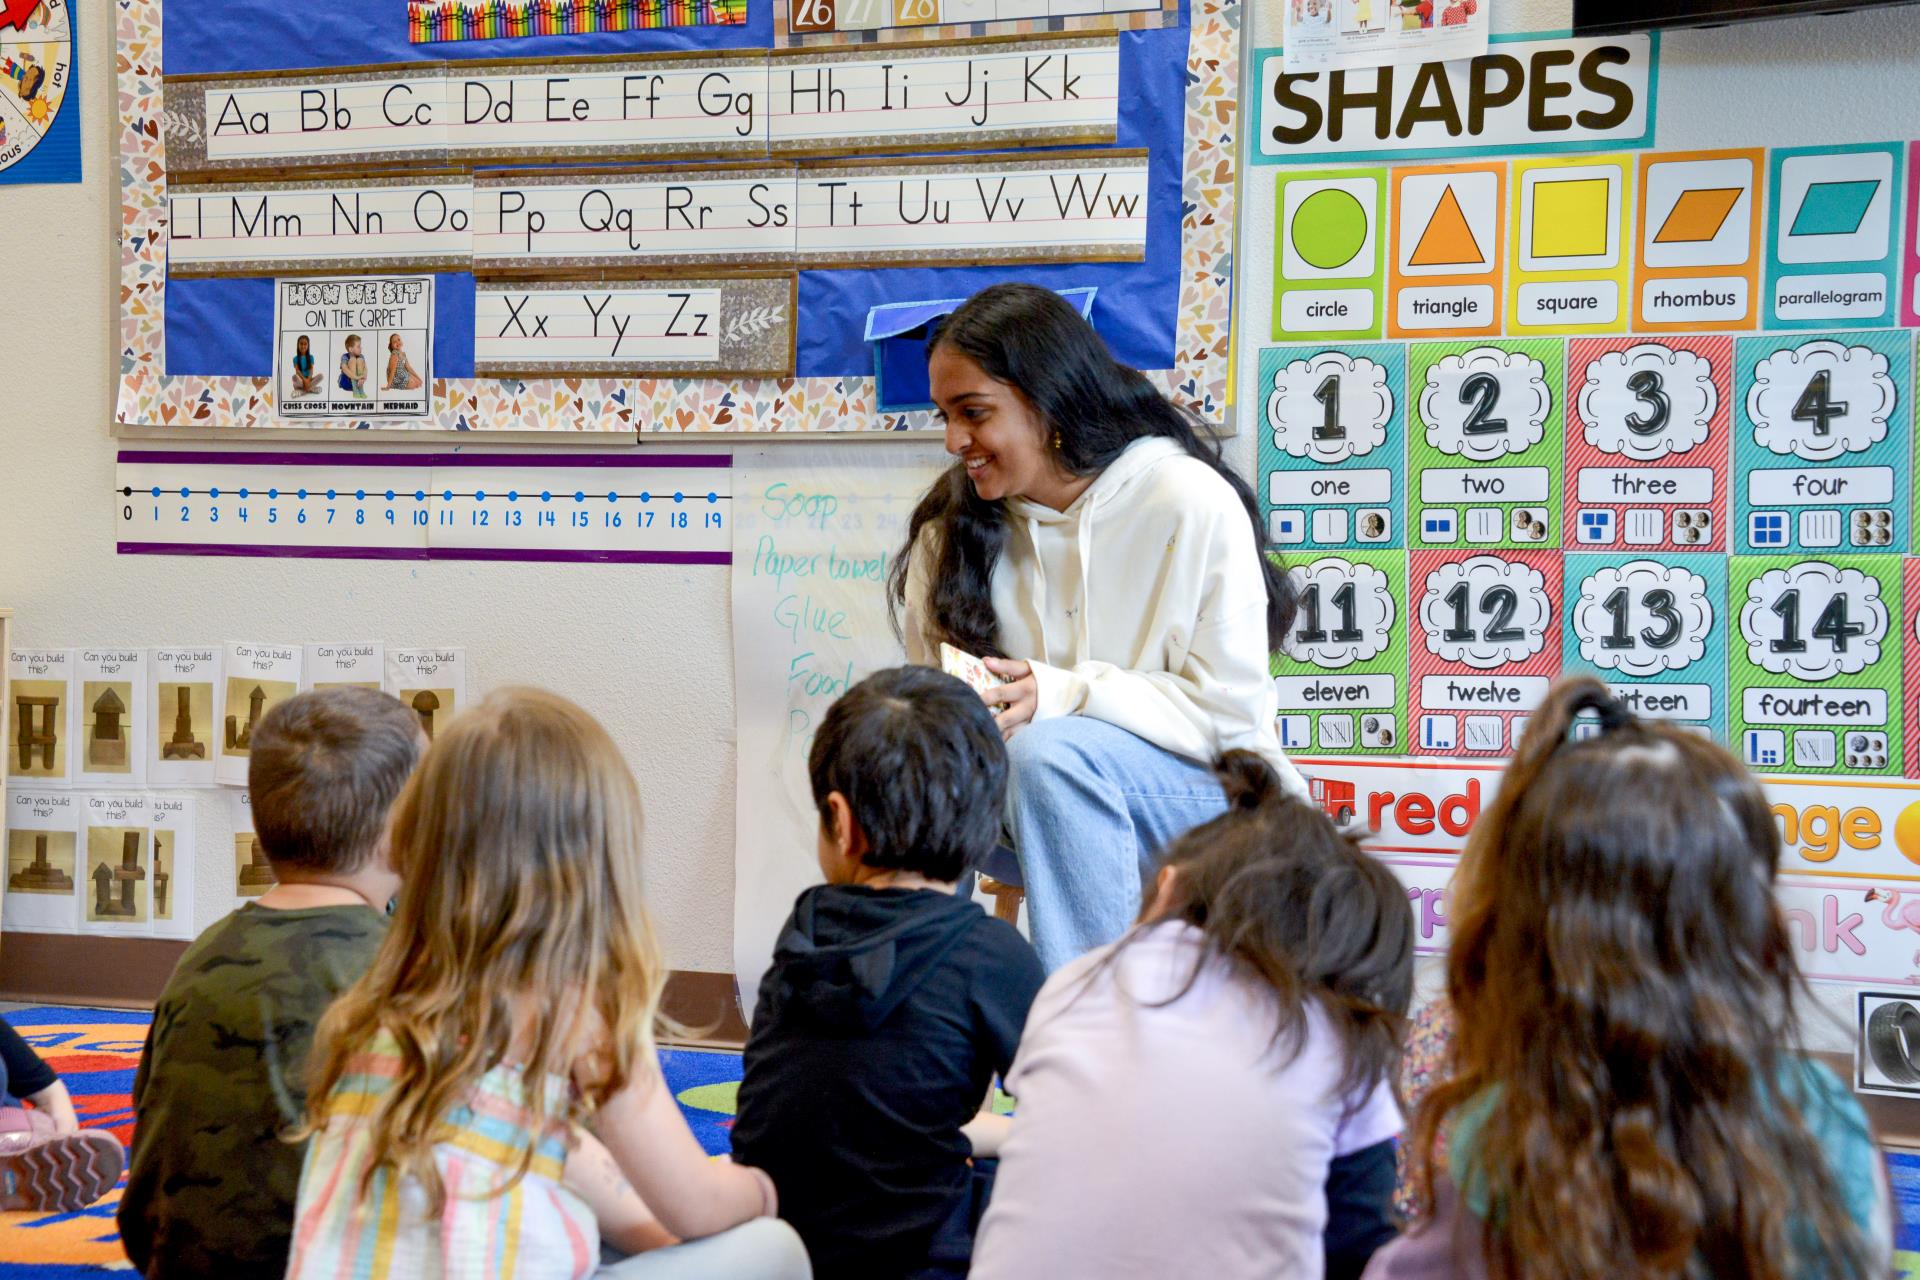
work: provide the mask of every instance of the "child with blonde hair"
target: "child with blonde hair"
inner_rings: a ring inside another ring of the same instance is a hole
[[[548,692],[514,688],[497,692],[442,731],[395,807],[391,857],[407,888],[372,970],[329,1011],[316,1036],[307,1128],[312,1138],[299,1189],[289,1277],[590,1277],[599,1266],[601,1239],[635,1255],[602,1275],[802,1280],[810,1273],[798,1237],[777,1219],[774,1185],[761,1171],[706,1159],[661,1078],[652,1037],[665,972],[639,895],[643,817],[636,783],[606,731],[576,705]]]

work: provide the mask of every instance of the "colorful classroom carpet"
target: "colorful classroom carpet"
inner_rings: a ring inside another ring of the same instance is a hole
[[[83,1126],[108,1130],[126,1144],[132,1131],[131,1087],[151,1016],[145,1013],[48,1006],[13,1011],[4,1016],[65,1080]],[[76,1214],[0,1213],[0,1280],[65,1280],[131,1270],[120,1247],[114,1216],[121,1192],[118,1187],[101,1202]],[[669,1049],[661,1052],[667,1078],[697,1138],[711,1155],[727,1151],[740,1073],[740,1056],[735,1053]]]

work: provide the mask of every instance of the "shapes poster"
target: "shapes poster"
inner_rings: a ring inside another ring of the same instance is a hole
[[[1566,515],[1568,547],[1721,552],[1726,546],[1727,501],[1733,344],[1728,337],[1688,336],[1664,338],[1587,339],[1570,342],[1567,357]]]
[[[6,744],[8,782],[64,787],[70,784],[72,749],[72,694],[73,652],[66,649],[41,650],[15,649],[8,655],[12,723],[10,739]]]
[[[389,648],[385,662],[386,689],[417,714],[426,737],[431,740],[439,728],[449,722],[466,701],[465,648],[423,648]]]
[[[1263,503],[1271,542],[1280,547],[1400,547],[1405,545],[1405,347],[1374,343],[1335,350],[1315,347],[1269,348],[1259,354],[1264,418],[1258,445],[1262,474],[1267,476]]]
[[[1388,315],[1388,335],[1394,337],[1496,336],[1501,328],[1505,256],[1506,166],[1500,163],[1393,169],[1393,256],[1390,262],[1391,305]]]
[[[1903,717],[1902,646],[1891,632],[1902,617],[1902,565],[1899,556],[1838,555],[1820,558],[1733,556],[1729,562],[1728,609],[1737,629],[1729,629],[1731,740],[1748,765],[1758,770],[1900,776]]]
[[[1382,333],[1388,172],[1385,168],[1284,172],[1278,176],[1278,215],[1275,227],[1273,333],[1275,340],[1379,337]]]
[[[1639,163],[1639,206],[1634,329],[1643,332],[1668,332],[1687,329],[1752,329],[1757,325],[1762,215],[1759,193],[1765,154],[1757,149],[1733,151],[1662,153],[1642,156]]]
[[[301,646],[234,642],[227,644],[223,658],[224,682],[219,714],[221,718],[215,778],[222,785],[246,786],[253,733],[266,713],[296,693],[301,685],[304,650]]]
[[[1410,513],[1409,546],[1559,547],[1560,535],[1564,352],[1557,341],[1417,344],[1408,348]]]
[[[1700,727],[1724,741],[1726,722],[1726,557],[1717,555],[1664,555],[1658,560],[1622,555],[1570,553],[1564,557],[1566,611],[1563,670],[1585,672],[1605,680],[1637,715]]]
[[[1627,283],[1632,260],[1628,245],[1628,229],[1633,209],[1634,161],[1627,156],[1518,160],[1513,167],[1511,258],[1508,285],[1509,331],[1516,333],[1619,333],[1627,328]]]
[[[1893,143],[1854,146],[1777,149],[1772,152],[1767,281],[1767,327],[1778,329],[1824,328],[1839,325],[1890,326],[1894,321],[1899,247],[1894,216],[1902,173],[1903,147]]]
[[[7,931],[73,933],[77,924],[78,849],[82,797],[72,792],[20,787],[6,791],[6,876],[4,903],[4,926]]]
[[[1418,755],[1509,755],[1523,730],[1526,716],[1539,703],[1562,664],[1559,630],[1563,569],[1559,551],[1441,552],[1415,550],[1409,553],[1408,596],[1411,611],[1409,649],[1411,709],[1414,722],[1410,750]]]
[[[1833,549],[1851,552],[1904,552],[1909,545],[1911,442],[1909,400],[1912,389],[1912,336],[1904,331],[1820,335],[1797,341],[1791,334],[1738,339],[1735,346],[1736,415],[1734,507],[1735,551],[1772,552]]]
[[[28,0],[24,21],[13,25],[7,20],[23,7],[18,0],[8,5],[8,18],[0,18],[0,185],[34,183],[78,183],[82,175],[79,139],[79,100],[74,90],[78,70],[73,48],[71,0]]]
[[[152,732],[147,741],[147,776],[151,785],[181,787],[214,785],[216,760],[221,740],[214,715],[220,694],[223,650],[213,646],[156,648],[150,652],[149,669],[152,691],[149,701]]]
[[[1271,663],[1279,696],[1278,732],[1285,749],[1336,754],[1400,754],[1406,750],[1407,682],[1406,554],[1400,551],[1368,550],[1296,559],[1291,571],[1299,596],[1299,609],[1289,641]]]
[[[77,650],[74,715],[75,785],[125,786],[141,784],[145,774],[149,687],[145,649],[81,649]]]

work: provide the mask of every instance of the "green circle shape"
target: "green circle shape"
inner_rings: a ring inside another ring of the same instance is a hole
[[[1352,261],[1366,242],[1368,227],[1367,211],[1356,197],[1341,188],[1327,188],[1309,194],[1296,208],[1291,227],[1291,234],[1296,254],[1312,267],[1323,270],[1336,269]]]

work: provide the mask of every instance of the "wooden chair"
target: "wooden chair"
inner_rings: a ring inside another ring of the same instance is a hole
[[[994,913],[996,918],[1016,925],[1024,895],[1017,856],[1009,847],[1002,845],[996,847],[980,867],[980,889],[995,900]]]

